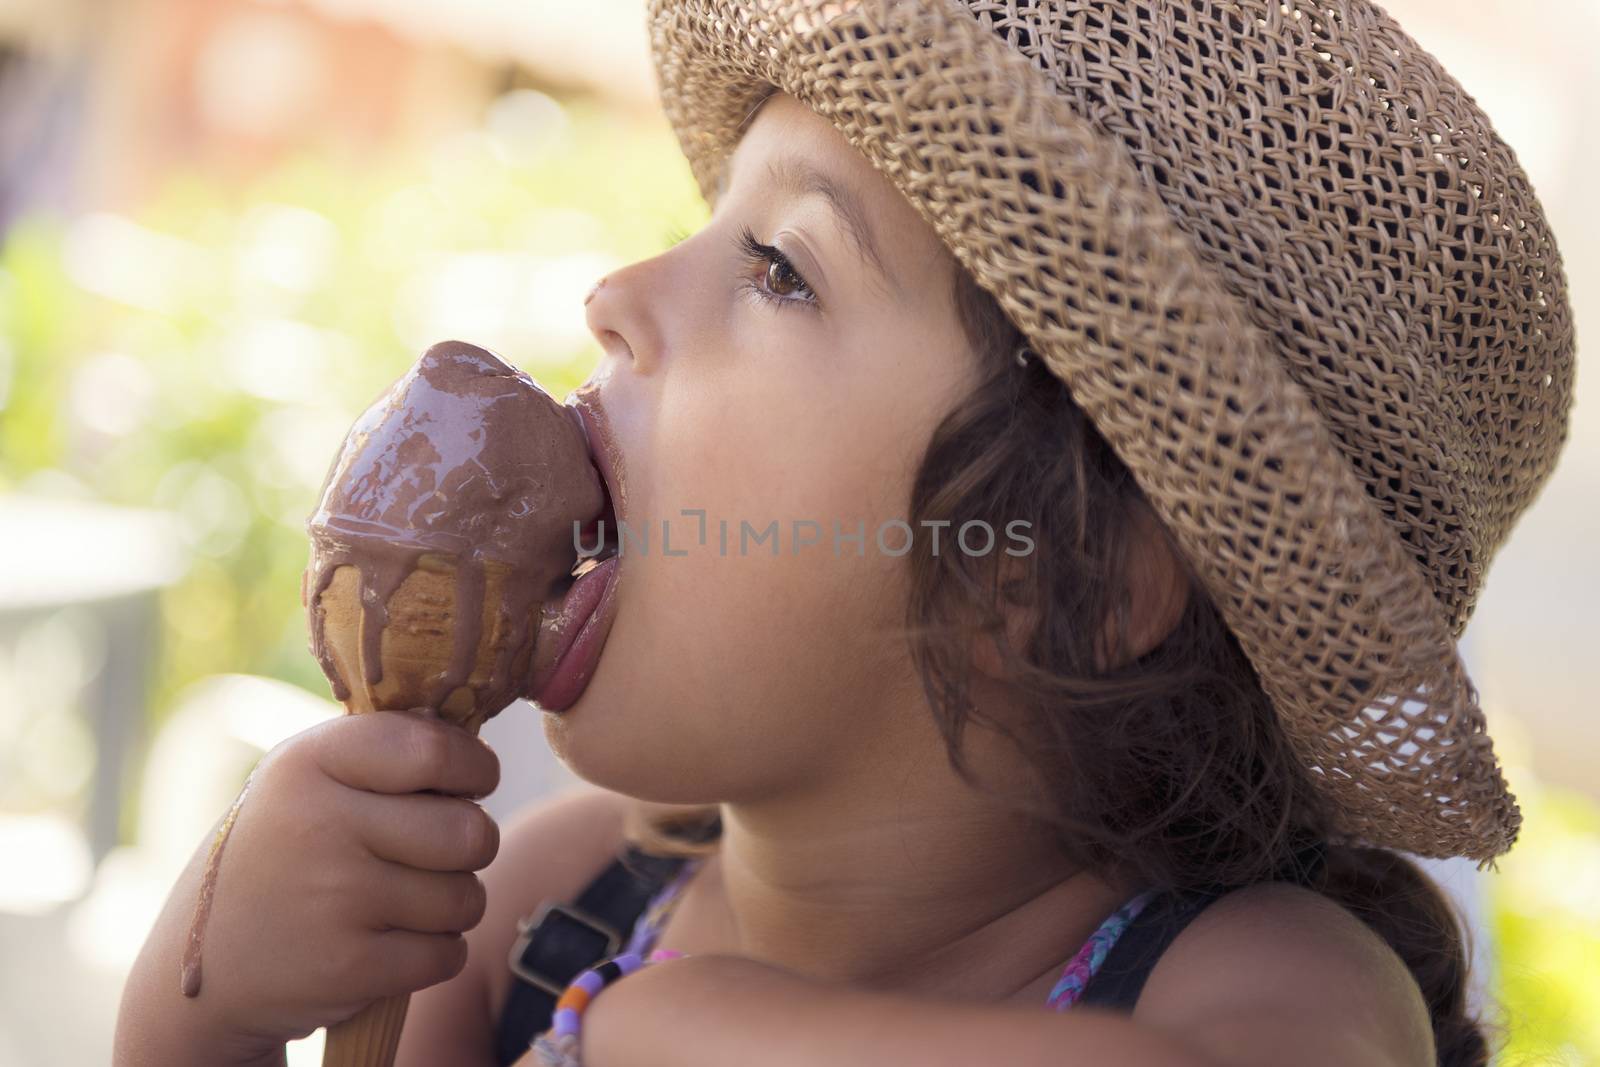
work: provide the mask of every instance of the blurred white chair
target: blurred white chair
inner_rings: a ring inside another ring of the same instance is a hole
[[[165,512],[109,506],[86,500],[19,493],[0,494],[0,545],[4,545],[9,565],[0,568],[0,653],[17,645],[17,660],[6,673],[9,682],[38,697],[31,702],[14,695],[3,712],[30,719],[73,717],[76,708],[92,736],[93,758],[84,831],[93,862],[100,860],[116,843],[126,766],[141,746],[146,713],[144,698],[159,620],[156,593],[181,575],[188,564],[178,519]],[[32,662],[42,654],[51,662]]]

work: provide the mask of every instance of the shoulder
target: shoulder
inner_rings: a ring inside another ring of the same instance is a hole
[[[1201,911],[1175,939],[1152,970],[1135,1012],[1142,1022],[1184,1033],[1224,1062],[1242,1064],[1295,1062],[1309,1065],[1359,1063],[1399,1067],[1431,1067],[1435,1061],[1430,1016],[1419,989],[1404,963],[1374,931],[1344,907],[1315,891],[1287,883],[1266,883],[1229,892]]]

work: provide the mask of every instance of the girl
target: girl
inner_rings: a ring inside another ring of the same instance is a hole
[[[184,1001],[174,979],[202,853],[180,881],[129,982],[119,1028],[119,1063],[281,1063],[282,1044],[380,997],[415,989],[399,1063],[493,1065],[518,980],[505,969],[518,918],[581,895],[625,846],[690,857],[633,933],[632,949],[675,952],[604,986],[582,1013],[579,1034],[516,1057],[611,1067],[734,1064],[1466,1065],[1487,1063],[1487,1034],[1466,1011],[1463,931],[1436,888],[1396,849],[1490,860],[1510,847],[1519,824],[1454,647],[1492,554],[1549,473],[1564,438],[1574,360],[1561,262],[1524,175],[1473,103],[1427,54],[1365,0],[1301,10],[1279,4],[652,0],[652,41],[666,109],[715,213],[700,233],[600,281],[586,305],[603,360],[579,394],[620,523],[649,537],[627,542],[585,650],[554,665],[536,696],[553,750],[594,788],[555,798],[498,834],[472,802],[498,779],[492,754],[463,733],[405,713],[333,720],[269,753],[235,825],[207,934],[205,995]]]

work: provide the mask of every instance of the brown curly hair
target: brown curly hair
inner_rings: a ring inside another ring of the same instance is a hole
[[[1019,364],[1012,356],[1025,339],[988,292],[952,259],[954,305],[984,373],[983,381],[936,428],[911,490],[912,586],[905,625],[912,655],[953,768],[977,789],[960,742],[968,722],[979,722],[1010,739],[1046,785],[1036,811],[1056,827],[1061,853],[1076,863],[1156,888],[1213,892],[1279,879],[1300,881],[1344,906],[1384,938],[1411,970],[1430,1012],[1441,1067],[1482,1067],[1489,1057],[1485,1028],[1466,1011],[1467,945],[1463,923],[1434,881],[1401,853],[1336,842],[1309,776],[1293,756],[1251,664],[1127,470],[1057,378],[1036,357]],[[1187,577],[1188,600],[1170,633],[1142,655],[1131,653],[1128,586],[1136,525],[1163,538]],[[644,805],[630,821],[629,839],[643,850],[666,855],[703,856],[717,849],[720,807]],[[932,551],[926,523],[983,520],[994,526],[1026,519],[1035,550],[1015,557]],[[1017,728],[987,716],[969,698],[974,634],[991,634],[1026,712]],[[1019,611],[1033,622],[1021,647],[1012,648],[1005,620]],[[1083,619],[1109,620],[1110,646]],[[1307,866],[1304,849],[1321,844],[1323,863]]]

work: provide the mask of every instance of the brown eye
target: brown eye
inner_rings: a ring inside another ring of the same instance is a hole
[[[768,267],[765,282],[773,294],[780,296],[787,296],[804,289],[804,284],[784,261],[771,261]]]
[[[819,305],[815,292],[807,281],[778,248],[758,242],[747,226],[741,230],[736,240],[737,247],[748,267],[762,267],[758,279],[747,274],[740,288],[754,298],[785,309],[816,309]]]

